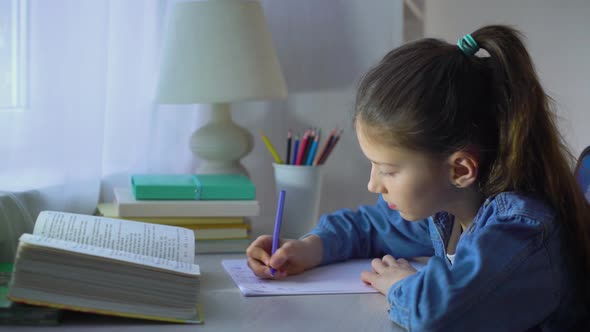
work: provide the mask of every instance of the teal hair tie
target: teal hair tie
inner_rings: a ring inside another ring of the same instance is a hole
[[[457,43],[457,45],[459,48],[465,55],[470,56],[474,55],[479,49],[479,46],[472,36],[470,34],[466,34],[466,35],[459,39]]]

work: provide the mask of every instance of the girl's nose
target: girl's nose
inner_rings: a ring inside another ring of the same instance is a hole
[[[382,194],[386,192],[385,188],[381,183],[380,178],[377,173],[377,172],[373,166],[371,170],[370,178],[367,187],[369,192],[380,194]]]

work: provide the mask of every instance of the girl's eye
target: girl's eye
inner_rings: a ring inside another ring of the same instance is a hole
[[[397,172],[380,172],[380,175],[383,176],[389,177],[391,176],[395,176],[393,175],[397,174]]]

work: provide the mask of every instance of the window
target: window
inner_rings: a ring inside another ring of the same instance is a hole
[[[22,111],[25,106],[26,97],[27,53],[26,45],[27,7],[27,0],[0,0],[0,112],[11,111]]]

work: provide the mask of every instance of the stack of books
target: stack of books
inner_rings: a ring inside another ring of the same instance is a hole
[[[98,205],[98,214],[105,217],[138,221],[184,227],[193,230],[196,242],[195,253],[215,253],[244,252],[251,241],[250,234],[251,227],[249,217],[259,216],[260,208],[256,196],[254,184],[245,176],[233,174],[167,174],[138,174],[131,176],[131,186],[114,189],[115,200],[111,203],[102,203]]]

